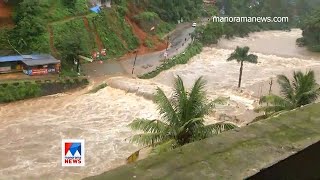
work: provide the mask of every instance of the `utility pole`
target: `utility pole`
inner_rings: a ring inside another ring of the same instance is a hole
[[[133,66],[132,71],[132,75],[134,72],[134,70],[137,58],[138,52],[138,50],[135,51],[136,54]]]
[[[167,44],[166,51],[167,51],[169,47],[169,43],[170,37],[168,35],[167,40]]]
[[[272,91],[273,79],[271,77],[271,81],[269,83],[270,86],[269,91],[269,95],[270,95]]]
[[[273,80],[272,77],[269,83],[270,87],[269,88],[269,95],[270,95],[272,91]],[[267,103],[267,106],[269,106],[269,103]]]
[[[168,35],[167,40],[167,45],[165,53],[164,52],[165,60],[166,60],[168,56],[168,51],[170,38]]]

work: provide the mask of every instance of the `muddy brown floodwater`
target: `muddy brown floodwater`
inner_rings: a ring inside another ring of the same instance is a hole
[[[236,119],[231,119],[235,124],[244,125],[253,118],[252,109],[256,106],[257,98],[268,90],[268,80],[278,74],[290,74],[295,69],[315,69],[319,78],[320,54],[310,53],[304,49],[294,46],[295,39],[301,36],[301,31],[295,30],[290,32],[273,31],[254,33],[246,38],[237,38],[233,40],[222,40],[216,47],[206,47],[202,53],[194,57],[188,64],[180,65],[162,73],[154,79],[142,80],[125,77],[119,77],[108,79],[110,86],[93,94],[85,94],[86,90],[72,94],[62,94],[2,105],[0,107],[0,179],[77,179],[101,173],[124,164],[127,156],[139,148],[125,140],[134,133],[126,125],[136,118],[145,118],[152,119],[159,118],[156,106],[149,98],[157,86],[164,88],[166,92],[170,94],[173,78],[179,74],[185,81],[186,85],[190,87],[196,78],[203,76],[208,81],[207,90],[210,99],[220,96],[229,97],[229,102],[225,105],[217,107],[217,112],[206,118],[208,123],[219,121],[219,114],[225,114]],[[86,166],[81,168],[69,168],[61,167],[61,140],[66,138],[85,139],[86,143]],[[241,93],[236,89],[238,77],[239,65],[235,62],[226,62],[227,57],[237,45],[250,45],[252,53],[259,55],[259,64],[245,64],[243,78],[243,87]]]

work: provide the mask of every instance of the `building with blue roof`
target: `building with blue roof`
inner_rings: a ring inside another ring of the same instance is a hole
[[[53,56],[45,54],[39,54],[35,55],[26,55],[4,56],[0,56],[0,73],[5,73],[22,72],[28,75],[41,75],[51,73],[59,73],[60,71],[60,65],[61,65],[60,61],[54,58]]]
[[[97,6],[90,8],[91,11],[97,13],[99,13],[101,11],[100,7],[102,6],[97,5],[99,6]]]

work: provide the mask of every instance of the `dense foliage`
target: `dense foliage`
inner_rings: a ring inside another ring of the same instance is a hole
[[[149,0],[148,4],[150,10],[157,13],[164,21],[171,22],[175,22],[175,23],[179,20],[183,19],[184,20],[191,20],[200,17],[201,13],[203,9],[203,0]]]
[[[225,33],[223,23],[215,22],[210,22],[205,26],[201,26],[197,28],[196,29],[192,35],[192,37],[198,40],[205,45],[216,44],[218,41],[224,34]]]
[[[260,101],[264,105],[261,107],[256,109],[257,112],[262,112],[266,113],[262,116],[257,118],[258,119],[269,117],[283,111],[291,110],[308,104],[312,103],[316,101],[320,94],[320,86],[316,83],[315,76],[313,71],[306,72],[305,74],[300,71],[294,73],[292,82],[290,82],[289,78],[283,75],[278,75],[278,82],[280,86],[282,96],[278,96],[273,94],[267,96],[263,96]]]
[[[302,22],[300,26],[303,31],[303,37],[297,40],[297,43],[300,45],[305,45],[307,46],[309,50],[313,51],[320,52],[320,6],[319,9],[316,10],[312,12],[312,13],[305,17],[304,21]]]
[[[174,96],[170,100],[159,87],[155,96],[155,102],[157,105],[162,118],[162,120],[157,120],[137,119],[128,125],[134,130],[139,130],[144,132],[142,134],[134,135],[130,141],[146,146],[152,146],[156,152],[163,152],[183,145],[189,143],[203,139],[219,133],[223,131],[235,128],[234,124],[224,123],[220,123],[205,125],[204,121],[204,117],[210,113],[215,104],[221,100],[217,100],[212,102],[208,102],[204,88],[206,83],[201,77],[197,79],[190,91],[186,89],[181,78],[178,76],[175,81]]]
[[[120,12],[115,9],[109,9],[111,10],[101,12],[99,15],[89,17],[89,21],[92,29],[96,29],[97,34],[101,39],[104,46],[107,50],[108,57],[118,57],[129,51],[131,51],[137,48],[139,44],[138,38],[134,35],[132,30],[128,23],[125,20],[125,14]]]
[[[92,55],[90,50],[94,48],[95,43],[94,40],[94,36],[86,30],[83,19],[81,18],[79,19],[75,19],[75,20],[62,23],[57,23],[52,25],[54,38],[54,45],[58,51],[60,56],[64,61],[66,63],[72,64],[75,59],[78,59],[78,55],[88,56]]]
[[[20,50],[24,52],[28,52],[29,53],[34,51],[43,52],[48,52],[47,46],[43,46],[43,43],[48,41],[45,36],[46,30],[46,23],[45,19],[47,6],[39,0],[24,0],[18,5],[14,19],[16,26],[12,33],[11,37],[13,38],[15,46]]]
[[[41,92],[41,88],[40,85],[36,84],[29,84],[20,83],[16,84],[12,84],[0,85],[0,103],[21,100],[25,99],[39,96]]]
[[[128,23],[124,20],[127,12],[126,6],[127,4],[126,0],[117,1],[118,4],[113,4],[113,8],[105,10],[98,14],[91,13],[88,8],[88,0],[23,0],[19,1],[15,1],[14,21],[16,25],[13,30],[0,29],[0,45],[5,49],[12,49],[8,42],[9,38],[11,43],[19,52],[24,54],[35,53],[51,53],[58,58],[62,60],[63,66],[63,72],[70,70],[73,63],[74,59],[78,59],[78,55],[82,55],[87,57],[91,56],[93,51],[97,51],[103,48],[107,48],[107,58],[111,58],[118,57],[137,48],[139,44],[137,37],[133,33],[131,28]],[[0,52],[2,54],[10,52],[6,50]],[[167,26],[162,26],[166,30]],[[11,52],[15,54],[18,52]]]
[[[7,83],[2,82],[0,85],[0,103],[6,103],[21,100],[32,98],[36,97],[49,95],[63,92],[64,91],[77,88],[88,85],[89,83],[87,79],[80,78],[76,77],[78,78],[68,79],[64,79],[62,78],[57,81],[57,80],[52,81],[48,80],[44,81],[22,81]]]

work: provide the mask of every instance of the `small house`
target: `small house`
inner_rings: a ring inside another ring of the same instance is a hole
[[[61,62],[50,55],[20,55],[16,56],[0,56],[0,73],[5,73],[22,72],[27,75],[33,76],[36,75],[43,75],[51,73],[60,73],[60,70]]]

